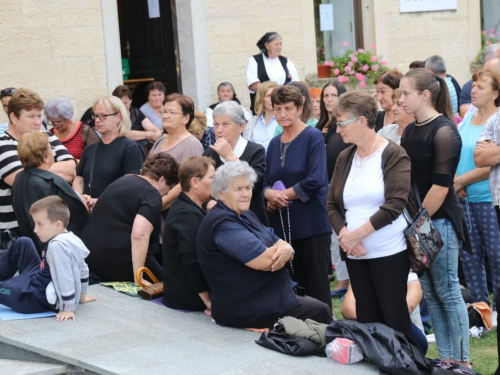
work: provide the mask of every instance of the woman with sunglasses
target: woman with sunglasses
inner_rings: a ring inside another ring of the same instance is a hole
[[[73,183],[73,188],[84,197],[91,210],[96,201],[108,185],[124,175],[139,173],[144,159],[143,154],[137,143],[125,136],[131,127],[129,114],[122,101],[114,96],[107,96],[96,101],[93,107],[96,129],[101,135],[100,141],[92,144],[85,148],[82,154]]]
[[[358,321],[362,323],[378,322],[411,336],[411,322],[406,300],[409,263],[403,231],[408,226],[402,212],[406,205],[411,186],[410,161],[406,153],[400,146],[377,135],[375,131],[375,125],[377,114],[377,103],[367,92],[353,91],[341,95],[336,108],[337,130],[345,142],[354,144],[339,154],[329,188],[327,203],[327,212],[330,222],[340,241],[340,256],[346,263],[352,288],[356,301],[356,313]]]

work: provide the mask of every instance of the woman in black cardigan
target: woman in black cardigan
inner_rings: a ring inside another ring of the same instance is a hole
[[[163,246],[164,296],[162,302],[168,307],[185,310],[204,311],[206,315],[211,315],[211,303],[208,285],[198,263],[196,241],[198,230],[206,212],[201,205],[212,196],[212,180],[215,172],[214,161],[207,157],[192,156],[179,167],[179,178],[182,191],[172,205],[167,215],[163,240]]]
[[[250,206],[250,210],[254,213],[265,226],[268,226],[268,218],[263,196],[262,187],[263,178],[265,174],[266,152],[263,146],[254,142],[249,141],[242,137],[242,133],[246,123],[243,111],[240,105],[233,101],[227,101],[220,104],[215,108],[213,113],[214,123],[214,129],[216,137],[216,143],[206,150],[203,155],[210,157],[215,160],[216,169],[227,162],[232,161],[246,161],[254,170],[257,174],[258,178],[254,185]]]

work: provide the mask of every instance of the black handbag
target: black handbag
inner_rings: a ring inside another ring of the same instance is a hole
[[[425,269],[429,269],[436,258],[443,245],[443,241],[439,232],[434,226],[426,208],[422,207],[419,193],[413,178],[412,179],[412,192],[414,200],[417,205],[418,211],[416,215],[412,219],[407,209],[403,209],[403,214],[409,225],[404,231],[404,235],[407,243],[407,250],[410,262],[410,267],[415,273],[422,273]]]

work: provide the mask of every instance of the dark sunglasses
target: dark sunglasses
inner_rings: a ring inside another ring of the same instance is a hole
[[[14,88],[7,88],[5,89],[0,91],[0,99],[9,96],[9,97],[12,96],[16,91],[16,89]]]

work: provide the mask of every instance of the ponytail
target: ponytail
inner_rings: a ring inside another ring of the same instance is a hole
[[[456,124],[454,118],[450,96],[447,84],[445,80],[439,76],[434,74],[427,69],[423,68],[417,68],[407,72],[404,77],[412,80],[414,88],[421,93],[425,90],[429,91],[431,95],[431,104],[436,111],[442,114],[454,124]]]
[[[456,124],[453,113],[452,105],[447,83],[441,76],[435,75],[436,79],[440,85],[440,89],[435,102],[432,100],[434,108],[440,113],[442,113],[446,117],[454,124]]]

